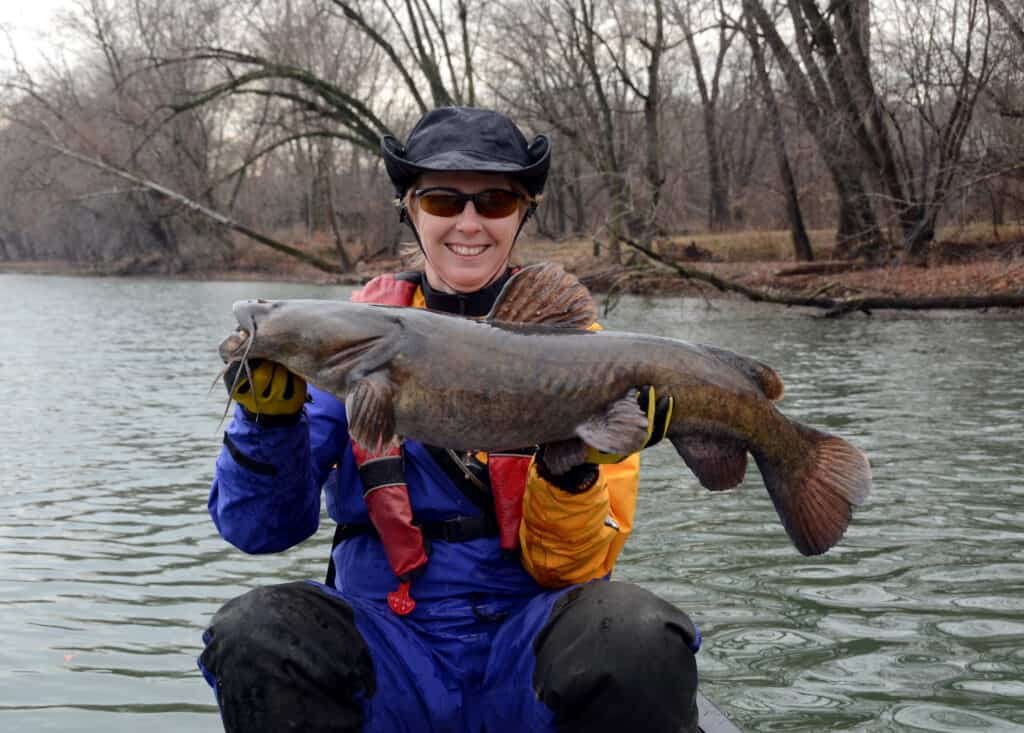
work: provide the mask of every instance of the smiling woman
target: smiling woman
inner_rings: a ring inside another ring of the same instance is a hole
[[[634,583],[606,582],[632,530],[638,487],[638,456],[582,450],[560,464],[522,432],[502,439],[494,426],[551,416],[550,400],[537,398],[539,391],[466,403],[475,383],[504,379],[480,365],[523,371],[528,366],[464,335],[438,334],[424,337],[435,351],[418,350],[393,362],[428,370],[422,382],[451,381],[442,403],[460,401],[495,418],[484,428],[453,427],[447,411],[416,411],[424,430],[409,430],[400,445],[360,426],[397,414],[385,404],[397,394],[386,342],[374,331],[361,331],[353,343],[369,368],[344,390],[328,392],[294,377],[292,399],[275,398],[274,381],[286,368],[268,356],[231,390],[239,406],[225,436],[208,505],[223,537],[247,552],[279,552],[305,540],[316,530],[323,491],[330,516],[338,525],[326,582],[261,587],[226,603],[210,623],[201,662],[229,731],[296,729],[345,733],[385,731],[618,731],[630,729],[670,733],[697,730],[697,628],[682,610]],[[479,318],[497,307],[499,293],[515,289],[510,256],[518,235],[537,204],[548,174],[550,143],[542,134],[529,143],[511,119],[491,110],[452,107],[428,111],[404,144],[385,136],[381,147],[403,220],[412,228],[423,258],[422,270],[379,276],[351,298],[357,302],[422,308]],[[673,398],[653,396],[653,387],[619,385],[636,420],[625,453],[655,444],[665,433]],[[531,313],[548,300],[561,317],[577,291],[562,277],[524,287]],[[396,324],[397,312],[358,305],[364,314]],[[429,315],[448,325],[477,332],[484,324]],[[593,326],[590,308],[577,327]]]

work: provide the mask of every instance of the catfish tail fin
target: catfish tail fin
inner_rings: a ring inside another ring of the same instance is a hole
[[[858,449],[843,439],[792,422],[810,457],[803,465],[802,470],[788,470],[783,463],[775,463],[755,451],[754,456],[782,523],[795,546],[804,555],[822,554],[838,542],[845,532],[852,516],[853,508],[862,504],[870,492],[872,481],[871,469],[867,457]]]

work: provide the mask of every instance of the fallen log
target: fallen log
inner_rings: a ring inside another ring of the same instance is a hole
[[[817,261],[819,262],[805,263],[778,270],[773,274],[777,277],[785,277],[805,275],[818,275],[841,274],[847,272],[860,271],[877,268],[877,265],[860,262],[826,261]]]
[[[837,318],[855,312],[862,312],[869,316],[873,310],[929,310],[952,309],[984,310],[994,308],[1024,308],[1024,292],[1015,294],[994,294],[971,296],[957,296],[953,295],[924,297],[874,296],[848,298],[833,298],[816,295],[806,296],[777,294],[750,287],[705,271],[681,265],[663,258],[649,248],[629,238],[621,238],[623,242],[656,262],[673,270],[681,277],[708,283],[722,292],[735,292],[755,302],[773,303],[777,305],[811,307],[826,311],[823,316],[829,318]]]

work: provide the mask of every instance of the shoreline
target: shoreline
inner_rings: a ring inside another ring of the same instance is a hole
[[[818,261],[810,264],[778,259],[721,261],[717,260],[680,261],[679,265],[762,292],[789,297],[829,297],[837,300],[867,297],[906,298],[956,297],[986,295],[1024,295],[1024,255],[977,257],[919,265],[895,264],[875,266],[846,262]],[[0,274],[75,277],[122,278],[203,282],[276,282],[319,285],[356,286],[379,274],[404,269],[398,258],[382,258],[359,266],[355,272],[336,276],[296,262],[245,263],[250,266],[194,268],[152,259],[123,261],[100,266],[58,261],[0,261]],[[683,277],[666,266],[641,257],[635,258],[638,264],[616,265],[580,252],[525,247],[519,252],[521,264],[543,261],[558,261],[596,294],[697,297],[708,300],[749,299],[741,294],[719,290],[707,282]],[[1011,309],[980,309],[976,312],[1006,311]]]

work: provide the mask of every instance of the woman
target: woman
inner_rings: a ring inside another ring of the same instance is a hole
[[[696,654],[700,635],[684,613],[636,585],[606,581],[633,525],[639,458],[590,453],[587,462],[555,477],[533,447],[500,455],[460,454],[412,441],[374,453],[349,439],[344,404],[275,364],[264,361],[234,392],[238,405],[217,464],[208,506],[224,538],[249,553],[282,551],[316,532],[322,488],[331,518],[338,522],[327,583],[302,582],[259,588],[224,604],[207,631],[200,667],[215,690],[227,731],[550,731],[696,731]],[[404,145],[386,136],[381,147],[403,220],[411,226],[422,255],[422,270],[375,278],[354,300],[436,309],[476,318],[487,313],[511,272],[510,257],[516,238],[541,197],[549,166],[550,142],[540,135],[531,144],[508,118],[491,110],[446,107],[425,114]],[[641,390],[649,405],[649,445],[663,434],[671,405]]]

